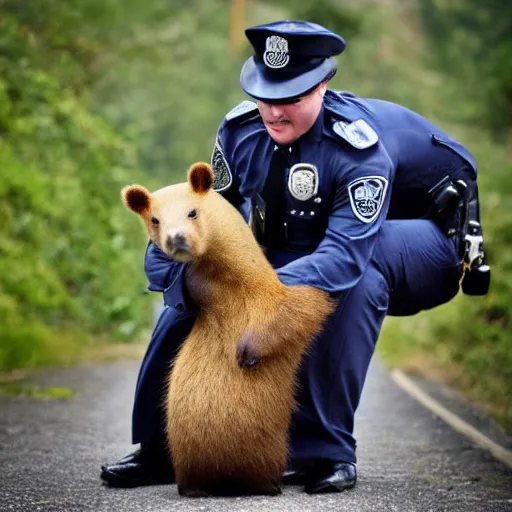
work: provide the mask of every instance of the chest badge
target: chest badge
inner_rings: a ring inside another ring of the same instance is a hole
[[[382,208],[387,190],[388,186],[388,182],[384,177],[378,176],[368,176],[370,177],[359,178],[351,182],[348,186],[348,192],[353,212],[358,219],[365,223],[371,223],[377,218]]]
[[[305,163],[299,163],[294,165],[290,168],[288,180],[288,187],[291,194],[294,198],[303,201],[307,201],[316,195],[318,191],[319,180],[317,168],[313,165]]]

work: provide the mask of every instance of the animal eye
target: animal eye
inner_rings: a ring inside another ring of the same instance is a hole
[[[194,209],[193,209],[189,211],[188,216],[189,218],[193,218],[197,217],[197,211]]]
[[[152,216],[151,221],[153,225],[158,225],[159,223],[159,219],[155,217],[153,217]]]

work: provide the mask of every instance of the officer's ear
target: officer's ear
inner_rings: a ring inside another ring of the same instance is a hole
[[[330,79],[328,80],[326,80],[320,84],[319,88],[319,92],[323,98],[324,94],[325,95]]]

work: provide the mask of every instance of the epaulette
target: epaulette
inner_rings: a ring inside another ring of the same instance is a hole
[[[357,96],[351,93],[328,90],[325,96],[324,101],[325,108],[330,114],[328,122],[332,122],[331,127],[336,137],[344,140],[353,147],[360,150],[366,149],[374,145],[378,142],[379,138],[375,131],[362,117],[366,112],[364,108],[357,101]]]
[[[377,134],[371,126],[364,119],[357,119],[357,120],[350,122],[339,120],[333,120],[332,128],[336,135],[343,139],[355,148],[361,150],[366,149],[376,144],[379,139]]]
[[[245,100],[239,104],[226,114],[225,118],[227,121],[231,121],[235,119],[239,121],[252,117],[258,111],[256,103],[248,100]]]
[[[357,98],[356,94],[355,94],[350,91],[336,91],[337,94],[343,97],[348,98]]]

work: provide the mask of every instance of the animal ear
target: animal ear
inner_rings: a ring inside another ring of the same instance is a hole
[[[142,214],[146,211],[151,207],[151,194],[144,186],[134,184],[123,188],[121,194],[123,202],[125,206],[133,211],[138,214]]]
[[[202,162],[198,162],[192,165],[188,173],[188,180],[194,192],[200,194],[206,193],[213,186],[214,180],[214,174],[212,169],[210,165],[206,163]]]

